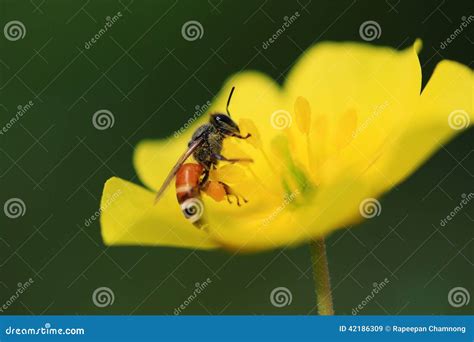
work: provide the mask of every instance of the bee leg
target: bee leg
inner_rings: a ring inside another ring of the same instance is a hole
[[[237,205],[240,206],[241,206],[241,204],[239,196],[236,192],[234,192],[230,186],[222,182],[218,182],[224,187],[224,190],[226,194],[227,199],[230,204],[232,204],[232,202],[230,200],[230,196],[234,196],[236,199]],[[240,195],[245,204],[246,203],[249,201],[247,199]]]
[[[249,158],[227,158],[219,154],[214,154],[214,158],[220,161],[224,161],[232,163],[241,162],[253,162],[253,159]]]
[[[201,189],[206,188],[209,177],[209,171],[206,167],[203,172],[203,177],[200,182],[199,185],[199,186]]]
[[[251,135],[250,133],[246,133],[248,134],[245,136],[243,136],[239,134],[232,135],[235,137],[239,139],[246,139],[252,136]]]

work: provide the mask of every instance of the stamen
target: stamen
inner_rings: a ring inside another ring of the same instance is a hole
[[[309,103],[305,97],[299,96],[296,100],[294,106],[296,122],[299,130],[304,134],[308,135],[311,125],[311,108]]]
[[[294,106],[295,115],[297,126],[300,132],[306,135],[307,160],[309,166],[311,170],[315,170],[314,160],[312,150],[309,131],[311,127],[311,107],[309,102],[305,97],[300,96],[296,98]]]
[[[290,150],[288,139],[285,135],[277,135],[272,141],[272,147],[275,155],[286,168],[283,172],[291,177],[292,183],[299,189],[302,194],[309,194],[314,188],[314,187],[306,173],[302,168],[297,165],[293,159],[292,154]],[[283,179],[284,183],[288,180]]]

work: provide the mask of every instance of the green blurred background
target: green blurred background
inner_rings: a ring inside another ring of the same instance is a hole
[[[469,1],[343,1],[318,0],[282,1],[144,1],[0,0],[0,28],[15,19],[25,24],[26,34],[22,40],[10,41],[0,34],[0,126],[5,125],[15,114],[17,106],[33,101],[34,105],[8,132],[0,136],[0,205],[12,198],[21,198],[26,204],[26,215],[13,220],[0,213],[0,306],[15,293],[18,283],[24,283],[31,277],[35,282],[2,314],[171,314],[193,292],[195,283],[211,278],[212,284],[184,310],[183,314],[313,314],[314,298],[308,246],[267,252],[254,255],[234,256],[224,252],[202,252],[169,248],[122,247],[109,249],[102,244],[98,220],[86,228],[83,222],[97,211],[104,181],[113,175],[138,182],[132,164],[133,147],[142,139],[165,137],[182,126],[194,112],[194,108],[212,99],[226,78],[242,69],[256,69],[265,72],[281,83],[292,63],[308,47],[320,41],[362,41],[358,27],[368,19],[380,23],[382,35],[371,43],[401,48],[409,46],[418,37],[423,39],[424,47],[420,56],[425,84],[437,63],[446,57],[472,66],[472,27],[461,34],[444,50],[439,45],[472,13]],[[471,203],[443,228],[439,222],[460,202],[462,194],[473,193],[474,156],[473,151],[474,132],[471,128],[444,147],[407,181],[382,198],[382,215],[360,225],[336,232],[328,238],[328,250],[337,314],[349,314],[372,291],[373,283],[388,278],[390,282],[359,314],[472,314],[472,303],[455,309],[448,302],[448,292],[458,285],[473,293],[472,242],[474,207]],[[94,128],[90,120],[96,111],[105,108],[115,115],[115,126],[103,132]],[[189,20],[199,20],[204,30],[203,38],[190,42],[182,38],[181,27]],[[91,298],[95,288],[109,287],[115,294],[114,304],[103,308],[96,307]],[[288,288],[294,296],[291,304],[281,308],[272,305],[269,298],[272,290],[280,286]],[[274,44],[265,50],[262,45],[296,10],[301,15]],[[103,26],[107,17],[121,11],[122,17],[88,50],[84,46]]]

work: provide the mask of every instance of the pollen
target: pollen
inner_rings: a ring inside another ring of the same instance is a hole
[[[225,198],[226,194],[224,187],[220,182],[214,181],[209,181],[207,186],[205,190],[204,190],[207,195],[217,202],[221,201]]]

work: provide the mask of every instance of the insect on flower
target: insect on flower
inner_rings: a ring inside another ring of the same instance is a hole
[[[211,114],[209,123],[204,124],[197,128],[188,144],[187,150],[183,153],[169,173],[156,195],[155,200],[155,204],[157,203],[173,179],[176,178],[175,182],[177,199],[183,213],[186,218],[198,228],[202,228],[204,225],[202,218],[204,206],[201,200],[201,190],[218,202],[225,196],[230,204],[231,203],[230,196],[234,196],[239,207],[241,204],[239,195],[228,185],[223,182],[217,181],[209,180],[209,173],[212,168],[216,168],[218,163],[221,161],[232,163],[239,162],[252,162],[251,158],[227,158],[221,154],[223,147],[223,142],[226,137],[235,137],[239,139],[248,139],[251,135],[241,136],[239,127],[231,118],[229,107],[230,103],[235,87],[233,87],[229,95],[226,108],[226,114],[219,113]],[[192,154],[197,163],[184,163]],[[248,201],[242,196],[240,196],[244,202]]]
[[[403,50],[357,43],[321,43],[308,49],[292,68],[281,87],[265,74],[254,71],[243,71],[229,77],[213,101],[213,107],[224,114],[232,87],[236,88],[230,109],[233,121],[237,123],[242,136],[252,135],[245,140],[223,138],[223,155],[229,158],[251,158],[255,163],[246,167],[220,162],[215,171],[207,161],[211,189],[197,188],[205,204],[205,229],[193,229],[197,225],[183,218],[183,211],[176,203],[176,194],[165,190],[158,205],[153,206],[154,197],[187,143],[195,140],[192,135],[198,126],[208,122],[209,117],[178,138],[172,137],[160,140],[147,139],[138,143],[132,161],[144,187],[113,176],[105,183],[101,204],[101,228],[105,244],[109,246],[128,245],[162,246],[210,250],[218,248],[232,249],[239,252],[252,252],[297,245],[327,236],[338,229],[361,222],[364,218],[359,207],[366,199],[380,197],[405,180],[443,145],[474,123],[472,95],[473,73],[470,67],[453,61],[441,61],[423,88],[421,65],[418,55],[422,43],[418,41]],[[222,189],[217,181],[225,182],[243,194],[250,202],[241,207],[228,205],[204,198],[218,188]],[[207,137],[194,154],[212,157]],[[200,184],[206,171],[199,157],[185,162],[183,157],[182,164],[195,163],[202,166],[196,185]],[[456,129],[450,113],[458,114],[460,109],[466,124]],[[285,124],[281,128],[273,113],[284,114]],[[282,210],[288,196],[297,193],[298,197]],[[122,195],[110,203],[117,190]]]

